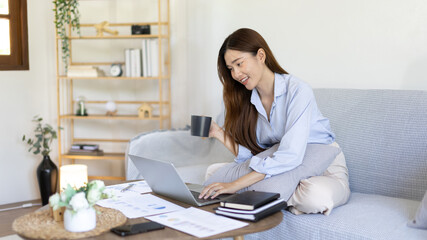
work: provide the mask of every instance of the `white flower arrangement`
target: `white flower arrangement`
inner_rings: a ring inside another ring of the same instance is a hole
[[[104,182],[100,180],[95,180],[90,182],[86,185],[79,188],[80,189],[75,189],[68,184],[62,193],[56,193],[49,198],[49,204],[55,211],[61,207],[65,207],[73,212],[76,212],[82,209],[86,209],[94,206],[99,200],[111,197],[110,195],[104,192],[105,188]]]

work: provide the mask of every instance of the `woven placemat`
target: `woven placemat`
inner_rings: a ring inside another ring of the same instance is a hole
[[[90,231],[77,233],[66,231],[62,222],[56,222],[53,218],[49,209],[33,212],[15,219],[12,226],[13,230],[23,237],[34,239],[76,239],[97,236],[109,230],[114,227],[122,225],[126,222],[127,218],[119,211],[114,209],[99,207],[101,206],[95,206],[95,208],[99,214],[97,214],[97,219],[96,228]]]

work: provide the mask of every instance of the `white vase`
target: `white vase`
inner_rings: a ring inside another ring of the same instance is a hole
[[[94,208],[90,207],[90,208],[80,210],[74,213],[70,210],[66,209],[64,213],[64,227],[67,231],[74,232],[82,232],[89,231],[95,228],[96,226],[96,212]]]

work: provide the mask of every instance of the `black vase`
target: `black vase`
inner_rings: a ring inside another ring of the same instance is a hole
[[[52,194],[56,193],[58,178],[58,170],[57,166],[53,163],[48,155],[45,155],[41,163],[39,165],[37,169],[37,177],[39,185],[40,193],[41,193],[42,205],[44,205],[48,204],[49,198]]]

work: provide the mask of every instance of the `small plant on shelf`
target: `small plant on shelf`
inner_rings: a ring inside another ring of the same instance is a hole
[[[78,0],[54,0],[53,2],[55,6],[53,10],[55,13],[55,21],[54,21],[57,31],[58,35],[61,39],[62,51],[62,59],[64,64],[65,72],[67,72],[68,68],[68,59],[70,55],[69,44],[69,38],[67,34],[67,26],[71,25],[72,29],[77,31],[80,36],[80,23],[79,19],[80,15],[78,8]]]

